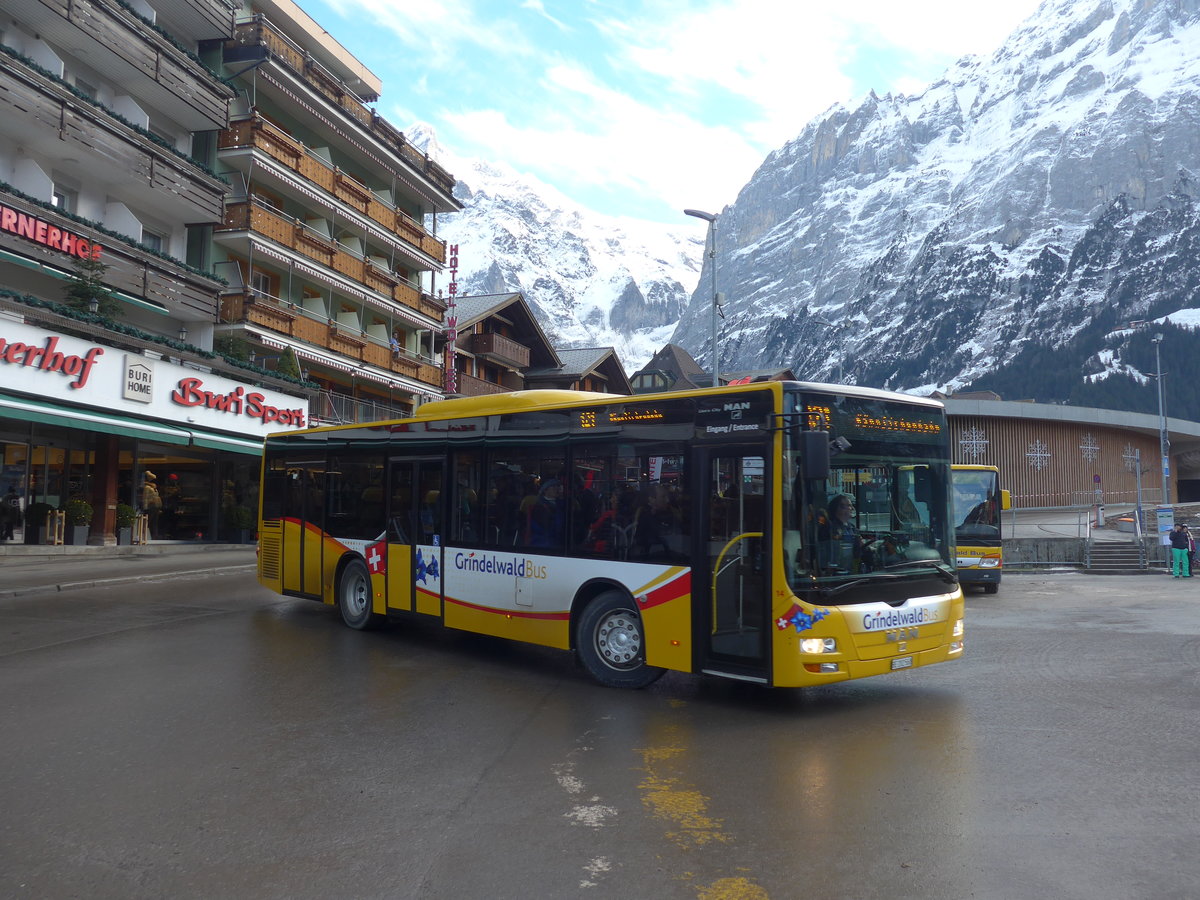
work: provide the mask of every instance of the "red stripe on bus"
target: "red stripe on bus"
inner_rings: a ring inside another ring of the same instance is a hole
[[[691,594],[691,571],[687,570],[671,581],[654,589],[646,594],[646,601],[640,604],[640,608],[644,609],[663,604]]]
[[[446,596],[445,602],[475,611],[525,619],[550,620],[569,620],[569,612],[550,612],[544,613],[523,611],[511,609],[501,609],[482,606]]]

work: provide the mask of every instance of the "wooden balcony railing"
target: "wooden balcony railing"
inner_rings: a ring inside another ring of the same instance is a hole
[[[240,23],[235,27],[233,43],[244,46],[257,44],[267,47],[273,56],[306,81],[330,102],[356,119],[373,135],[448,195],[452,194],[455,182],[454,177],[434,161],[411,145],[400,131],[396,129],[370,109],[339,80],[278,31],[261,15],[255,15],[251,21]]]
[[[463,396],[481,396],[509,392],[511,389],[459,371],[456,375],[458,393]]]
[[[250,147],[268,155],[295,172],[303,179],[322,188],[349,206],[372,219],[403,240],[441,263],[446,263],[446,244],[429,233],[422,224],[400,210],[381,201],[368,187],[314,154],[301,142],[261,117],[234,122],[218,139],[221,150]]]
[[[493,333],[467,335],[459,339],[464,350],[478,356],[488,358],[514,368],[527,368],[530,363],[530,349],[523,345],[505,336]]]
[[[443,381],[441,368],[430,362],[404,354],[396,355],[385,342],[312,315],[275,298],[247,292],[243,294],[227,294],[222,297],[220,322],[227,324],[253,324],[327,350],[345,358],[366,363],[441,389]]]
[[[362,257],[348,251],[339,244],[309,228],[301,221],[287,217],[256,200],[227,204],[222,223],[216,232],[250,231],[268,238],[344,275],[397,302],[441,322],[446,306],[391,272]]]
[[[112,177],[116,185],[131,190],[156,191],[159,196],[177,198],[190,207],[185,214],[180,208],[180,216],[195,216],[197,221],[212,221],[218,217],[228,185],[207,172],[194,162],[154,143],[106,107],[85,102],[73,95],[66,84],[26,65],[5,53],[0,53],[0,120],[20,124],[30,142],[53,141],[66,152],[85,153],[98,159],[121,160]]]

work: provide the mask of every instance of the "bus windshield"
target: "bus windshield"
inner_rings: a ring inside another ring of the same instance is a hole
[[[1000,534],[1000,507],[999,472],[994,469],[974,469],[962,467],[955,467],[952,474],[953,482],[953,504],[955,531],[959,544],[977,542],[981,538],[998,538]]]
[[[793,421],[799,420],[805,430],[827,432],[831,443],[830,469],[826,477],[806,478],[797,432],[789,429],[786,468],[792,483],[785,486],[785,568],[793,589],[829,587],[836,603],[839,587],[923,576],[953,582],[953,553],[947,485],[949,477],[948,443],[941,411],[928,406],[860,397],[798,393],[790,395]],[[846,592],[845,600],[852,603],[853,592]]]

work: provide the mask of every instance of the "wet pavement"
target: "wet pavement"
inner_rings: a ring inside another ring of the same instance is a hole
[[[244,571],[252,576],[256,560],[255,545],[175,544],[163,542],[129,547],[89,547],[30,545],[9,545],[0,549],[0,598],[17,596],[47,590],[67,590],[166,578],[182,575]]]
[[[561,651],[470,635],[412,619],[368,635],[348,630],[329,606],[277,596],[256,585],[252,548],[147,549],[126,558],[0,560],[0,571],[26,584],[25,593],[0,600],[0,804],[0,896],[123,898],[444,898],[448,900],[609,897],[667,900],[780,900],[813,894],[859,900],[1063,898],[1113,900],[1196,897],[1199,786],[1188,777],[1200,738],[1200,580],[1048,574],[1007,576],[998,594],[967,597],[967,653],[959,662],[822,688],[780,691],[672,672],[643,692],[599,688]]]

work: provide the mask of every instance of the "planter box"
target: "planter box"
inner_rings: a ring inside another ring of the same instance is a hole
[[[66,543],[71,545],[80,546],[87,545],[88,539],[90,532],[90,526],[86,525],[66,525],[65,532]]]
[[[131,526],[120,527],[116,530],[117,542],[118,546],[125,546],[132,545],[133,541],[132,538],[133,530]]]

